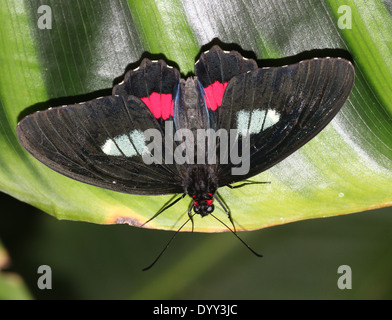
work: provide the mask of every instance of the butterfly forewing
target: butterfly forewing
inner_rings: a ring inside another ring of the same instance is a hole
[[[144,130],[154,128],[162,133],[162,128],[156,119],[140,99],[132,96],[112,96],[100,98],[84,103],[51,109],[35,113],[22,120],[17,129],[18,137],[22,144],[33,156],[52,169],[76,180],[97,186],[121,192],[136,194],[162,194],[183,192],[182,182],[177,173],[175,165],[147,164],[142,160],[142,155],[146,150],[146,142],[143,135]]]
[[[236,176],[231,174],[231,165],[220,165],[218,170],[219,182],[220,187],[255,175],[267,169],[281,161],[305,144],[322,130],[333,118],[343,105],[350,93],[354,82],[354,70],[350,62],[339,58],[323,58],[303,61],[289,66],[259,69],[236,76],[230,81],[225,91],[221,107],[216,111],[219,113],[217,126],[226,129],[236,128],[239,132],[238,138],[240,145],[242,141],[241,131],[245,130],[250,136],[249,156],[250,164],[250,170],[245,174]]]

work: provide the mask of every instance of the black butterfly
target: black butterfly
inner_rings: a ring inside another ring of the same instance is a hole
[[[181,194],[178,198],[165,206],[147,222],[187,195],[193,199],[189,210],[204,217],[214,211],[214,200],[218,201],[229,214],[217,192],[218,188],[228,186],[256,175],[275,165],[300,148],[320,132],[336,115],[350,94],[354,81],[354,69],[350,62],[341,58],[317,58],[281,67],[259,68],[254,60],[245,59],[237,51],[223,52],[217,45],[202,55],[195,65],[195,76],[182,80],[179,72],[162,61],[143,60],[140,67],[127,73],[123,82],[113,88],[113,95],[99,98],[87,102],[40,111],[26,117],[18,124],[17,133],[21,144],[36,158],[50,168],[73,179],[96,186],[124,193],[146,195]],[[161,135],[162,139],[157,141],[146,140],[145,131],[152,128]],[[236,130],[231,141],[227,136],[211,136],[211,132],[229,132]],[[177,136],[178,140],[166,138],[186,129],[194,136]],[[233,150],[242,150],[241,162],[234,162],[231,157]],[[197,140],[197,130],[208,130],[206,140]],[[183,163],[177,163],[175,155],[183,159]],[[240,170],[246,162],[248,167]],[[146,163],[146,157],[150,159],[150,163]]]

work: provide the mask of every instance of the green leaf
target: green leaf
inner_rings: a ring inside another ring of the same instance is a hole
[[[39,29],[37,22],[45,13],[36,12],[43,2],[37,0],[23,1],[1,0],[0,13],[0,148],[0,189],[61,219],[79,220],[105,224],[126,222],[136,226],[148,220],[171,196],[150,197],[120,194],[79,183],[55,173],[30,156],[19,144],[15,132],[16,124],[21,117],[39,109],[60,105],[64,101],[80,102],[79,97],[98,97],[102,91],[109,92],[115,81],[120,80],[128,66],[137,66],[144,52],[165,57],[169,63],[177,65],[184,76],[193,71],[193,66],[201,49],[217,39],[255,53],[259,59],[288,57],[312,50],[322,49],[342,53],[345,49],[353,56],[356,70],[355,86],[349,99],[334,121],[319,135],[300,150],[276,166],[255,178],[260,181],[271,181],[270,185],[250,186],[235,190],[220,190],[230,208],[238,229],[250,230],[305,219],[351,213],[390,205],[392,181],[391,64],[391,13],[382,1],[368,1],[365,8],[359,1],[319,1],[310,3],[303,1],[192,1],[188,0],[142,1],[98,1],[87,0],[74,3],[53,0],[44,2],[51,8],[52,29]],[[186,220],[188,201],[183,199],[181,203],[171,208],[149,223],[147,228],[176,229]],[[195,217],[195,230],[209,232],[226,231],[225,227],[210,217]],[[340,29],[338,23],[343,14],[339,10],[342,4],[351,7],[352,29]],[[223,219],[227,219],[221,209],[216,212]],[[188,224],[184,230],[191,230]]]

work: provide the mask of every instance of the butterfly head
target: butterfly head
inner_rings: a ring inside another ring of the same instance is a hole
[[[200,195],[194,194],[192,195],[193,203],[193,209],[196,214],[200,214],[203,217],[213,212],[214,210],[213,198],[213,194],[212,193],[208,193],[206,194],[198,194]]]
[[[214,211],[214,206],[213,202],[214,196],[218,188],[218,182],[216,177],[214,173],[209,166],[202,166],[196,165],[188,168],[187,176],[185,180],[185,192],[192,198],[193,202],[193,210],[195,214],[199,214],[203,217],[208,215]]]

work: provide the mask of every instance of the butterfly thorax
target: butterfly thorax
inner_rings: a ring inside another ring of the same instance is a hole
[[[178,92],[175,103],[174,119],[176,130],[185,128],[194,132],[198,129],[209,129],[209,118],[202,86],[197,77],[190,77],[185,80],[181,78],[179,85]]]
[[[185,186],[184,184],[185,191],[193,200],[193,208],[195,213],[199,214],[203,217],[214,211],[213,198],[216,191],[218,187],[218,181],[212,166],[206,165],[193,165],[188,167],[187,172],[187,176],[185,180]]]

